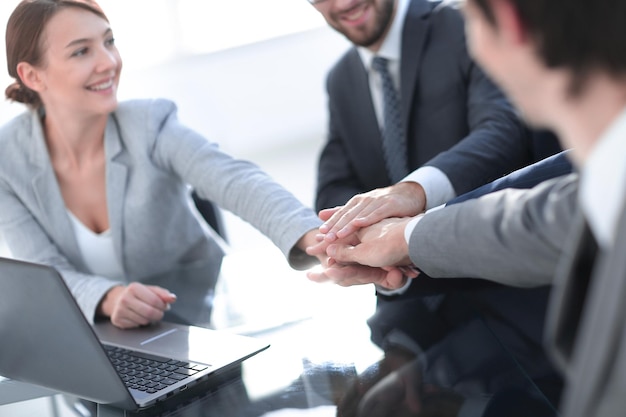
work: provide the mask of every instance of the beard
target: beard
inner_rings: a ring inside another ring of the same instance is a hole
[[[394,10],[395,0],[385,0],[380,3],[376,3],[375,0],[370,2],[373,9],[373,24],[360,28],[346,28],[342,26],[339,19],[333,16],[333,23],[331,25],[334,29],[346,37],[349,41],[358,46],[368,47],[380,41],[385,34],[391,24]]]

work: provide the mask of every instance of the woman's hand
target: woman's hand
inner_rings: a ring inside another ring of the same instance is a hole
[[[170,308],[170,304],[176,301],[176,295],[161,287],[145,285],[137,282],[133,282],[127,286],[118,286],[114,287],[106,293],[101,302],[98,309],[98,314],[102,316],[109,317],[112,323],[116,326],[122,328],[131,328],[149,324],[153,322],[159,321],[163,318],[164,312]]]

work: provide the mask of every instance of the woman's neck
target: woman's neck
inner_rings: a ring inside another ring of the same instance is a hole
[[[46,111],[43,123],[47,146],[51,159],[55,165],[60,164],[77,168],[94,157],[102,155],[103,147],[103,142],[108,116],[104,115],[100,115],[87,118],[71,117],[73,118],[61,117],[53,112]]]

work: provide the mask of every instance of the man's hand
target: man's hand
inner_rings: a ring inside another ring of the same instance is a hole
[[[159,321],[163,318],[164,312],[168,309],[170,304],[176,301],[176,296],[165,289],[157,286],[150,286],[135,282],[125,286],[117,286],[108,291],[101,302],[97,312],[104,317],[110,317],[111,322],[116,326],[122,328],[131,328],[149,324],[153,322]]]
[[[320,233],[325,234],[325,239],[329,242],[346,237],[360,229],[374,224],[384,219],[394,217],[411,217],[423,212],[426,206],[426,198],[424,190],[420,184],[413,182],[402,182],[392,186],[374,190],[354,196],[343,206],[320,211],[319,217],[326,222],[320,227]]]
[[[346,287],[356,285],[371,284],[375,284],[391,290],[395,289],[402,288],[408,279],[417,277],[417,273],[410,270],[404,270],[392,267],[378,268],[354,264],[339,264],[330,258],[328,267],[318,270],[312,270],[307,273],[307,277],[311,280],[317,282],[331,282]]]
[[[356,234],[358,244],[353,237],[345,241],[339,240],[327,246],[326,253],[339,263],[346,264],[354,263],[374,267],[401,266],[412,266],[408,251],[408,246],[404,234],[405,227],[413,218],[389,218],[360,230]]]
[[[417,277],[418,271],[412,267],[408,254],[408,248],[404,236],[404,228],[411,219],[388,219],[363,229],[343,239],[330,243],[318,236],[318,243],[306,249],[309,255],[316,255],[326,252],[330,257],[325,268],[311,271],[307,274],[309,279],[318,282],[331,281],[342,286],[360,285],[373,283],[388,289],[395,289],[400,288],[405,284],[407,279]]]

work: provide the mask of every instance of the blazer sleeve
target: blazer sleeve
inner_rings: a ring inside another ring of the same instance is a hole
[[[497,87],[471,59],[465,49],[459,52],[464,70],[467,86],[466,121],[468,128],[468,134],[450,149],[440,153],[423,165],[437,167],[448,177],[457,195],[467,192],[496,179],[532,162],[532,138],[530,132],[523,123],[512,106]]]
[[[275,245],[287,256],[292,268],[301,269],[309,267],[315,262],[315,258],[310,257],[295,247],[299,239],[307,232],[320,226],[321,222],[313,210],[303,204],[294,196],[254,164],[248,161],[236,159],[219,150],[218,146],[194,131],[178,122],[175,103],[164,100],[158,100],[153,103],[148,121],[150,134],[154,139],[152,153],[156,164],[173,173],[192,186],[199,196],[212,201],[246,221],[272,240]]]
[[[411,259],[422,271],[435,278],[465,277],[486,279],[509,285],[527,287],[550,284],[560,256],[563,243],[567,239],[575,213],[578,184],[578,174],[570,174],[540,184],[529,190],[504,190],[428,213],[418,222],[410,237],[409,248]]]

